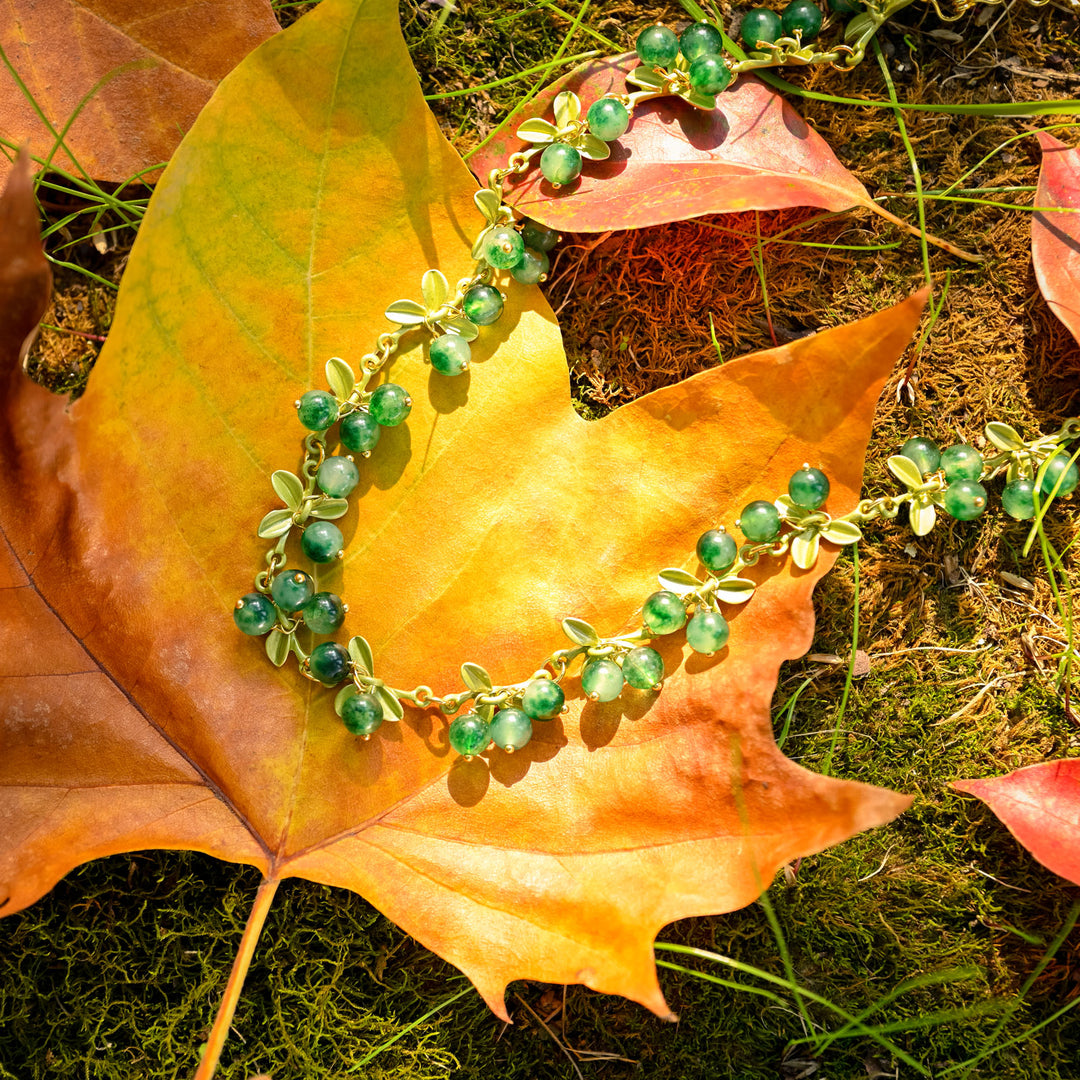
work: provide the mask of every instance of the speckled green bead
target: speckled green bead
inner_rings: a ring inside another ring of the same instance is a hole
[[[520,283],[528,285],[537,284],[544,279],[550,268],[550,261],[546,253],[527,248],[521,262],[511,270],[512,277]]]
[[[501,293],[495,288],[485,285],[478,285],[469,290],[463,298],[463,310],[466,317],[475,324],[485,326],[490,325],[497,321],[502,313],[504,303]]]
[[[346,613],[346,607],[339,595],[326,591],[316,593],[302,608],[302,617],[305,625],[316,634],[331,634],[343,624]]]
[[[532,735],[532,722],[528,715],[521,709],[514,707],[500,709],[495,715],[489,730],[489,736],[496,746],[509,753],[522,748],[530,742]]]
[[[1068,455],[1062,454],[1052,459],[1046,469],[1041,485],[1041,491],[1044,496],[1049,497],[1057,485],[1056,497],[1062,497],[1071,493],[1080,481],[1080,474],[1076,463],[1070,463]]]
[[[381,435],[381,427],[367,410],[359,410],[347,415],[341,422],[339,429],[341,443],[349,450],[367,455],[377,444]]]
[[[622,666],[622,674],[627,684],[636,689],[647,690],[655,688],[662,682],[664,675],[663,659],[657,651],[647,646],[641,646],[633,649],[624,656]]]
[[[265,634],[275,626],[277,618],[277,612],[271,600],[262,593],[254,592],[245,595],[236,602],[233,612],[235,625],[246,635],[257,636]]]
[[[282,610],[289,613],[300,610],[311,598],[315,591],[313,579],[305,572],[294,569],[287,569],[275,576],[271,586],[271,595],[275,604]]]
[[[679,39],[672,30],[660,25],[655,25],[647,28],[638,35],[635,45],[637,53],[643,64],[668,68],[674,64],[679,52]]]
[[[456,717],[451,723],[449,729],[449,742],[454,751],[467,758],[472,757],[484,751],[490,743],[490,725],[475,713],[470,712]]]
[[[748,48],[757,49],[758,42],[772,43],[783,34],[780,16],[775,12],[769,9],[760,7],[751,9],[743,15],[740,27],[740,36]]]
[[[722,649],[728,640],[729,630],[727,620],[717,611],[699,610],[691,619],[687,627],[687,642],[695,652],[710,655]]]
[[[977,481],[981,476],[983,469],[983,461],[977,450],[972,446],[965,444],[955,444],[942,452],[940,466],[944,473],[947,480],[951,483],[962,480]]]
[[[643,621],[650,631],[657,634],[667,634],[677,631],[685,624],[687,615],[685,606],[678,595],[668,590],[660,590],[651,594],[644,603],[642,609]]]
[[[345,456],[331,456],[323,461],[316,472],[316,480],[319,488],[327,495],[337,498],[348,498],[359,482],[359,473],[355,464]]]
[[[583,691],[590,700],[596,702],[609,702],[618,697],[621,692],[624,682],[623,670],[614,661],[606,659],[597,659],[587,664],[583,669],[581,678]]]
[[[368,404],[369,411],[378,424],[385,427],[397,426],[407,418],[412,409],[412,401],[405,389],[397,384],[385,383],[376,388]]]
[[[797,29],[801,34],[801,40],[809,41],[815,38],[820,31],[823,21],[823,11],[811,0],[791,0],[781,14],[781,22],[783,31],[786,36],[794,37]]]
[[[368,736],[378,729],[384,719],[384,712],[380,701],[373,693],[359,692],[346,700],[342,707],[341,716],[344,725],[351,734],[362,736]]]
[[[429,358],[433,368],[441,374],[448,376],[456,376],[467,370],[471,357],[471,347],[468,341],[456,334],[445,334],[438,337],[430,344]]]
[[[815,468],[805,467],[795,472],[789,480],[788,493],[794,503],[806,509],[816,510],[826,502],[830,489],[830,483],[824,472]]]
[[[987,509],[987,493],[985,488],[977,481],[964,479],[950,483],[944,493],[944,510],[958,520],[966,521],[975,519]]]
[[[941,459],[941,452],[936,443],[928,439],[920,437],[914,437],[907,440],[900,449],[900,455],[905,457],[912,461],[924,475],[934,472],[940,467]]]
[[[550,183],[557,187],[570,184],[577,179],[582,170],[583,161],[579,150],[567,144],[555,142],[547,146],[541,155],[540,168],[543,175]]]
[[[691,65],[689,71],[689,77],[692,88],[699,93],[707,95],[714,95],[723,91],[731,81],[731,73],[721,56],[714,54],[705,54],[697,58]]]
[[[715,26],[707,22],[697,22],[691,24],[684,29],[679,39],[680,51],[687,62],[691,64],[700,57],[709,54],[717,54],[721,53],[723,46],[722,36]]]
[[[696,552],[699,559],[705,567],[715,574],[722,574],[733,565],[737,556],[737,546],[735,540],[724,529],[712,529],[702,534],[697,541]]]
[[[313,431],[322,431],[327,429],[336,421],[338,414],[337,402],[333,395],[325,391],[317,390],[307,391],[299,400],[298,411],[298,418],[305,427]]]
[[[779,512],[773,503],[763,500],[756,500],[743,508],[738,524],[740,529],[748,541],[755,543],[769,542],[776,538],[780,530],[780,517]]]
[[[629,126],[630,113],[622,103],[612,98],[600,98],[590,106],[586,115],[586,120],[591,133],[605,142],[613,141],[623,135]]]
[[[561,687],[551,679],[538,678],[530,681],[527,685],[523,694],[521,707],[530,718],[536,720],[550,720],[560,713],[566,698]]]
[[[526,219],[522,224],[521,234],[526,247],[541,252],[550,252],[558,244],[559,236],[557,231],[549,229],[530,219]]]
[[[1003,489],[1001,497],[1003,507],[1009,515],[1018,520],[1029,520],[1035,516],[1035,504],[1034,499],[1035,485],[1032,480],[1020,479],[1007,484]]]
[[[319,681],[327,685],[334,685],[342,681],[347,675],[350,669],[350,658],[346,649],[334,642],[325,642],[316,646],[312,651],[309,658],[309,667],[312,675]]]
[[[319,521],[308,525],[302,534],[301,545],[305,555],[315,563],[328,563],[339,557],[343,550],[344,540],[341,531],[329,521]]]
[[[509,269],[519,262],[524,252],[524,242],[517,230],[507,227],[496,227],[488,232],[484,242],[484,259],[495,269]]]

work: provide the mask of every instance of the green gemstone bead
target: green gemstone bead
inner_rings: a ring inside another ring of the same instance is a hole
[[[1020,479],[1007,484],[1002,491],[1002,504],[1005,510],[1009,515],[1018,520],[1029,520],[1035,516],[1035,504],[1034,499],[1035,485],[1032,480]]]
[[[376,388],[371,397],[368,407],[372,416],[378,424],[386,427],[399,425],[408,417],[412,407],[412,401],[405,389],[397,384],[385,383]]]
[[[630,116],[629,112],[621,102],[611,98],[600,98],[591,105],[586,115],[587,124],[591,133],[606,142],[613,141],[623,135],[629,126]]]
[[[920,437],[914,437],[907,440],[901,448],[900,455],[906,457],[914,463],[924,475],[934,472],[939,468],[941,461],[941,452],[937,444],[928,439]]]
[[[545,252],[526,248],[522,261],[515,267],[511,269],[511,276],[520,283],[530,285],[539,283],[549,271],[550,265],[550,260]]]
[[[781,23],[785,36],[794,37],[797,29],[801,34],[801,40],[806,41],[811,40],[817,36],[823,23],[823,13],[820,7],[811,0],[791,0],[781,14]]]
[[[774,504],[764,500],[756,500],[745,507],[740,515],[739,526],[747,540],[756,543],[769,542],[776,538],[780,530],[780,515]]]
[[[677,631],[685,624],[687,615],[685,606],[677,594],[666,590],[660,590],[651,594],[644,603],[642,611],[644,624],[655,634],[667,634]]]
[[[719,612],[703,610],[699,610],[690,621],[687,627],[687,642],[694,651],[708,655],[716,652],[723,648],[728,640],[729,630],[727,621]]]
[[[378,442],[381,434],[381,427],[367,410],[359,410],[347,415],[341,422],[339,429],[341,443],[348,449],[357,453],[369,454]]]
[[[977,450],[972,446],[965,444],[956,444],[943,451],[941,457],[940,466],[944,472],[946,479],[951,483],[962,480],[977,481],[981,476],[983,469],[983,461]]]
[[[654,25],[643,30],[636,39],[636,51],[643,64],[668,68],[674,64],[679,52],[679,38],[669,29],[660,25]]]
[[[789,482],[788,493],[793,502],[797,505],[810,510],[816,510],[826,502],[830,489],[830,484],[825,474],[817,468],[804,467],[793,474]]]
[[[429,357],[433,368],[441,374],[448,376],[456,376],[467,370],[471,356],[471,348],[469,342],[457,334],[448,333],[436,338],[430,346]]]
[[[550,183],[558,187],[570,184],[577,179],[581,172],[583,162],[580,152],[569,144],[555,142],[547,146],[541,155],[540,168],[543,175]]]
[[[455,718],[451,723],[449,729],[449,741],[452,748],[464,757],[473,757],[486,749],[490,742],[490,725],[475,713],[466,713]]]
[[[520,234],[514,229],[506,227],[497,227],[489,231],[484,243],[484,257],[491,267],[498,269],[509,269],[519,262],[524,252],[524,242]]]
[[[657,651],[647,646],[642,646],[633,649],[623,657],[622,674],[627,684],[636,689],[648,690],[656,687],[662,682],[664,675],[663,659]]]
[[[758,42],[767,43],[772,43],[783,34],[780,16],[770,9],[760,7],[749,10],[742,18],[740,29],[740,36],[749,49],[757,49]]]
[[[341,531],[330,522],[318,521],[307,526],[302,535],[301,546],[305,555],[315,563],[327,563],[336,559],[343,550],[344,540]]]
[[[329,634],[335,632],[344,622],[346,612],[344,603],[339,595],[329,592],[318,592],[302,608],[302,617],[305,625],[316,634]]]
[[[383,722],[384,712],[380,701],[373,693],[361,692],[348,698],[342,707],[341,718],[350,734],[365,736],[372,734]]]
[[[277,612],[271,600],[262,593],[252,592],[244,596],[236,602],[233,613],[235,625],[245,634],[253,636],[263,635],[276,626]]]
[[[1043,495],[1049,497],[1057,485],[1056,497],[1062,497],[1072,492],[1080,481],[1080,474],[1076,463],[1070,463],[1068,456],[1060,455],[1050,461],[1042,480],[1041,489]]]
[[[707,569],[716,574],[722,574],[734,564],[737,554],[737,546],[733,538],[723,529],[713,529],[702,534],[697,541],[696,550],[698,558]]]
[[[324,642],[313,649],[309,657],[309,667],[312,675],[319,681],[327,685],[337,684],[346,677],[350,669],[350,658],[346,649],[334,642]]]
[[[828,6],[831,12],[840,15],[849,15],[858,13],[864,11],[864,4],[859,0],[828,0]]]
[[[558,715],[564,705],[565,697],[562,688],[551,679],[540,678],[529,681],[523,694],[521,707],[529,717],[535,720],[549,720]]]
[[[687,62],[691,64],[700,57],[709,54],[718,54],[722,52],[723,45],[721,33],[711,24],[707,22],[699,22],[691,24],[685,28],[679,39],[680,51]]]
[[[511,707],[499,710],[495,715],[489,730],[489,738],[500,748],[508,753],[522,748],[530,742],[532,734],[532,721],[522,709]]]
[[[337,498],[348,498],[359,482],[359,473],[355,464],[346,457],[332,456],[323,461],[316,474],[316,480],[319,487],[325,494]]]
[[[522,225],[521,234],[526,247],[541,252],[550,252],[558,244],[559,234],[554,230],[549,229],[530,219],[526,219]]]
[[[599,659],[588,663],[583,670],[581,678],[583,691],[592,701],[607,702],[614,700],[621,692],[624,682],[622,669],[613,660]]]
[[[468,291],[463,298],[463,310],[466,317],[475,324],[485,326],[493,324],[499,318],[502,313],[504,301],[500,292],[491,286],[479,285]]]
[[[336,421],[338,413],[337,402],[333,395],[327,392],[318,390],[311,390],[302,395],[298,409],[298,418],[304,426],[313,431],[322,431],[327,429]]]
[[[690,65],[689,76],[691,87],[700,93],[708,95],[714,95],[723,91],[731,81],[731,73],[721,56],[713,54],[706,54],[699,57]]]
[[[946,488],[944,494],[944,510],[958,520],[971,520],[981,515],[987,509],[987,493],[985,488],[976,481],[963,479],[950,483]]]
[[[286,612],[294,612],[299,610],[311,599],[315,591],[313,579],[305,572],[293,569],[287,569],[275,577],[271,586],[271,594],[276,605]]]

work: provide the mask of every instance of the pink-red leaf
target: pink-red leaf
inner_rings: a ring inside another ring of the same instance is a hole
[[[1044,131],[1038,134],[1043,156],[1035,202],[1036,206],[1075,211],[1071,213],[1042,210],[1032,215],[1032,258],[1039,287],[1051,309],[1080,343],[1080,150],[1070,147]]]

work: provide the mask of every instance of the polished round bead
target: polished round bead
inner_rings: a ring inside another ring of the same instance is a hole
[[[486,749],[490,741],[490,725],[475,713],[466,713],[455,718],[451,723],[449,729],[449,741],[452,748],[458,753],[466,757],[475,756]]]
[[[955,444],[942,452],[940,466],[944,472],[946,478],[950,483],[962,480],[977,481],[981,476],[983,469],[983,461],[977,450],[972,446],[965,444]]]
[[[529,743],[532,735],[532,722],[528,715],[521,708],[511,707],[499,710],[494,717],[489,730],[490,739],[500,748],[507,752],[520,749]]]
[[[340,596],[330,592],[317,592],[302,608],[302,617],[306,626],[316,634],[330,634],[337,630],[345,620],[345,606]]]
[[[448,376],[457,376],[467,369],[471,356],[471,348],[469,342],[457,334],[444,334],[434,340],[430,345],[429,357],[433,368],[441,374]]]
[[[323,461],[316,472],[316,480],[319,487],[325,494],[337,498],[348,498],[359,482],[359,473],[355,464],[346,457],[332,456]]]
[[[680,51],[687,62],[691,64],[700,57],[709,54],[718,54],[722,52],[723,45],[722,36],[715,26],[707,22],[699,22],[691,24],[685,28],[679,39]]]
[[[698,558],[706,568],[715,574],[722,574],[733,565],[737,556],[737,546],[733,538],[724,529],[713,529],[702,534],[697,541],[696,550]]]
[[[311,599],[315,591],[313,579],[305,572],[293,569],[287,569],[275,577],[271,586],[271,594],[278,607],[286,612],[294,612],[299,610]]]
[[[522,224],[521,234],[526,247],[541,252],[550,252],[558,244],[559,234],[554,230],[549,229],[530,219],[526,219]]]
[[[901,448],[900,455],[905,457],[912,461],[924,475],[934,472],[939,468],[941,461],[941,452],[937,444],[928,439],[920,437],[914,437],[907,440]]]
[[[699,610],[691,619],[687,627],[687,642],[694,651],[705,654],[715,653],[724,647],[728,639],[729,629],[726,619],[717,611]]]
[[[329,521],[318,521],[307,526],[302,535],[301,545],[305,555],[315,563],[327,563],[336,559],[343,550],[344,540],[340,529]]]
[[[665,590],[660,590],[651,594],[644,603],[642,611],[644,624],[655,634],[667,634],[679,630],[686,622],[686,608],[678,594]]]
[[[964,479],[949,483],[944,493],[944,510],[957,520],[971,520],[981,515],[987,508],[987,491],[979,482]]]
[[[701,94],[714,95],[723,91],[731,81],[731,73],[721,56],[713,54],[706,54],[697,58],[691,65],[689,71],[689,77],[692,88]]]
[[[591,105],[586,116],[589,132],[607,143],[617,139],[626,132],[630,121],[630,114],[622,103],[612,98],[600,98]]]
[[[271,600],[262,593],[252,592],[242,597],[234,607],[233,615],[235,624],[244,634],[255,636],[265,634],[275,626],[277,618],[277,612]]]
[[[657,651],[647,646],[641,646],[633,649],[623,657],[622,674],[627,684],[636,689],[648,690],[657,686],[662,682],[664,675],[663,659]]]
[[[864,10],[864,4],[859,0],[828,0],[828,7],[832,13],[842,15],[849,15],[858,13]]]
[[[529,681],[523,694],[521,706],[525,713],[534,720],[549,720],[558,715],[564,705],[565,697],[562,688],[551,679],[540,678]]]
[[[583,691],[592,701],[609,702],[618,697],[624,684],[624,678],[622,670],[616,662],[608,659],[597,659],[587,664],[583,669],[581,678]]]
[[[1035,504],[1034,500],[1035,486],[1033,480],[1019,479],[1008,484],[1003,488],[1001,498],[1003,507],[1009,515],[1018,520],[1029,520],[1035,516]]]
[[[397,384],[385,383],[376,388],[373,393],[368,406],[371,414],[377,423],[385,427],[397,426],[405,420],[411,411],[412,403],[406,390]]]
[[[811,0],[791,0],[781,14],[781,20],[783,31],[786,36],[794,37],[798,30],[803,41],[809,41],[816,37],[820,30],[823,22],[823,13],[820,7]]]
[[[1080,481],[1080,473],[1075,462],[1070,464],[1069,457],[1062,454],[1052,459],[1046,469],[1041,485],[1042,494],[1049,497],[1057,486],[1056,497],[1062,497],[1072,492]]]
[[[550,265],[550,260],[545,252],[526,248],[522,261],[511,270],[512,277],[521,284],[531,285],[539,283],[548,272]]]
[[[524,252],[524,242],[517,230],[507,227],[495,227],[488,232],[484,242],[484,257],[491,267],[498,269],[509,269],[519,262]]]
[[[333,685],[340,682],[347,676],[350,669],[350,657],[346,649],[335,642],[325,642],[316,646],[312,651],[309,658],[309,667],[312,675],[319,681],[327,685]]]
[[[679,52],[679,38],[669,29],[660,25],[654,25],[643,30],[636,39],[636,51],[643,64],[669,68],[674,64]]]
[[[349,732],[355,735],[370,735],[381,725],[384,719],[383,707],[376,695],[366,692],[359,692],[346,700],[342,707],[341,718]]]
[[[804,467],[791,476],[788,487],[788,494],[795,504],[807,509],[816,510],[826,502],[830,489],[830,483],[824,472],[816,468]]]
[[[463,298],[463,310],[466,318],[475,324],[485,326],[493,324],[501,316],[503,308],[503,299],[500,292],[491,286],[483,285],[478,285],[469,290]]]
[[[341,422],[339,429],[341,443],[348,449],[357,453],[369,453],[378,443],[381,433],[381,427],[367,410],[359,410],[347,415]]]
[[[767,43],[772,43],[783,34],[780,15],[769,9],[760,7],[751,9],[743,15],[740,27],[740,36],[748,48],[757,49],[758,42]]]
[[[561,186],[571,184],[581,174],[583,161],[579,150],[567,144],[555,142],[547,146],[541,155],[540,168],[543,175],[552,185]]]
[[[298,417],[301,423],[311,431],[322,431],[327,429],[336,421],[338,413],[337,402],[333,395],[325,391],[311,390],[302,395],[298,409]]]
[[[781,524],[779,512],[773,503],[763,500],[756,500],[745,507],[740,515],[739,526],[747,540],[756,543],[770,542],[779,534]]]

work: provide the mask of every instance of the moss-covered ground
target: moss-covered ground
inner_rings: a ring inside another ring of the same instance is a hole
[[[994,508],[979,524],[945,523],[918,540],[899,522],[871,528],[856,565],[848,552],[817,592],[818,630],[811,657],[787,665],[776,694],[776,725],[786,753],[808,767],[913,793],[914,807],[898,821],[787,868],[767,894],[798,985],[854,1014],[886,999],[869,1021],[930,1076],[966,1077],[961,1064],[998,1045],[969,1075],[987,1080],[1080,1080],[1080,1006],[1040,1026],[1080,996],[1080,935],[1075,931],[1042,963],[1080,892],[1033,861],[981,803],[950,791],[949,780],[996,774],[1080,749],[1074,670],[1058,678],[1070,621],[1052,595],[1043,553],[1022,556],[1026,530]],[[773,985],[779,1001],[665,968],[661,981],[680,1022],[668,1025],[635,1005],[576,987],[510,986],[511,1028],[493,1018],[457,972],[427,953],[356,896],[301,881],[282,885],[250,972],[220,1073],[224,1077],[507,1078],[613,1077],[690,1078],[914,1077],[919,1072],[863,1033],[817,1045],[797,1040],[841,1029],[836,1013]],[[812,211],[777,215],[730,215],[605,239],[568,237],[546,288],[562,322],[578,407],[591,416],[679,376],[771,343],[768,318],[781,336],[853,320],[900,298],[923,280],[919,243],[865,212],[815,221]],[[256,872],[185,853],[147,851],[83,866],[32,908],[0,922],[0,1076],[7,1080],[189,1076],[219,1000],[257,882]],[[1080,351],[1040,300],[1030,265],[1027,212],[927,199],[928,229],[989,258],[975,267],[932,252],[930,267],[942,310],[918,358],[913,397],[887,387],[868,460],[867,494],[891,490],[882,462],[911,433],[978,443],[985,422],[1003,418],[1025,432],[1050,431],[1077,409]],[[918,3],[882,36],[886,60],[902,101],[978,101],[1070,96],[1080,77],[1080,36],[1074,14],[1020,3],[946,24]],[[589,4],[571,36],[572,12],[546,0],[458,0],[455,5],[408,2],[402,16],[426,92],[436,96],[509,77],[557,54],[628,47],[635,28],[659,18],[678,23],[682,11],[626,1]],[[927,190],[940,190],[989,154],[966,187],[1005,189],[989,198],[1028,202],[1039,159],[1034,139],[1004,143],[1036,122],[909,113],[907,122]],[[874,194],[897,193],[889,208],[913,220],[911,167],[891,113],[798,100],[798,107]],[[670,926],[661,940],[700,947],[783,978],[782,950],[763,906]],[[478,144],[543,76],[431,102],[447,133],[465,153]],[[93,335],[108,331],[110,294],[73,274],[62,277],[53,322]],[[1047,520],[1063,598],[1076,594],[1076,495]],[[94,338],[46,333],[35,356],[68,385],[93,357]],[[848,96],[885,97],[880,67],[871,58],[853,75],[827,71],[793,77],[797,84]],[[714,962],[658,952],[662,961],[760,989],[768,984]],[[119,276],[125,240],[112,253],[85,242],[75,248],[99,275]],[[789,228],[784,238],[833,246],[776,246],[768,239]],[[842,706],[854,645],[863,653]],[[312,5],[280,5],[284,22]],[[415,1022],[460,991],[464,994],[426,1020]],[[637,280],[619,273],[632,256]],[[687,273],[707,259],[714,273]]]

